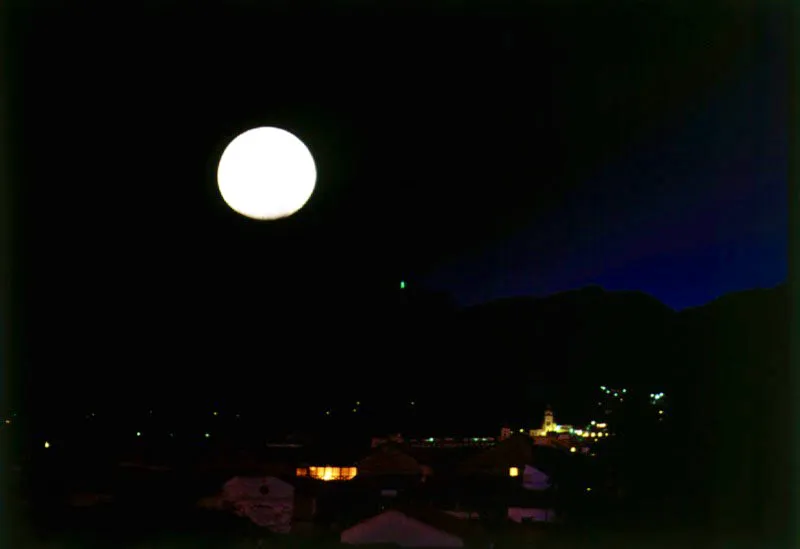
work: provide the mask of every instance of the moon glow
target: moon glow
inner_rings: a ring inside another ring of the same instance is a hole
[[[241,215],[258,220],[273,220],[291,216],[305,205],[314,191],[317,175],[315,162],[309,150],[301,140],[286,130],[274,127],[258,127],[240,134],[229,143],[221,155],[217,171],[217,178],[220,194],[228,206]]]

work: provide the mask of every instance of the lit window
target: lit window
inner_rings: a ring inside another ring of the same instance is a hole
[[[519,474],[519,469],[516,467],[510,467],[509,472],[509,476],[512,477],[517,477]]]
[[[350,480],[357,475],[357,467],[342,467],[320,466],[313,466],[308,468],[307,473],[305,468],[301,468],[297,469],[297,476],[310,476],[310,477],[318,480],[329,481]]]
[[[575,453],[576,452],[576,448],[575,447],[571,447],[570,450],[571,453]]]

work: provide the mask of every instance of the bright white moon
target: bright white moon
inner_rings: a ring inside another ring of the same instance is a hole
[[[225,202],[236,212],[252,219],[271,220],[287,217],[295,213],[306,204],[314,190],[317,176],[314,160],[309,150],[301,140],[287,131],[273,127],[259,127],[242,133],[230,142],[220,158],[217,174],[219,190]]]

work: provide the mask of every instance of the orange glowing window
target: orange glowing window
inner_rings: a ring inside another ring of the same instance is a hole
[[[321,466],[313,466],[308,468],[308,473],[303,475],[298,474],[298,476],[309,476],[312,478],[325,481],[337,481],[350,480],[357,475],[357,467],[343,467]]]
[[[296,471],[296,476],[299,477],[306,477],[310,474],[309,473],[307,468],[297,468]]]

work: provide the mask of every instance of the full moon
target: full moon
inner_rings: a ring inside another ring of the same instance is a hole
[[[274,127],[259,127],[247,131],[239,135],[228,144],[220,158],[217,173],[218,186],[223,199],[231,209],[249,218],[260,220],[273,220],[288,217],[300,210],[309,199],[315,187],[317,173],[313,157],[304,143],[290,132]]]

